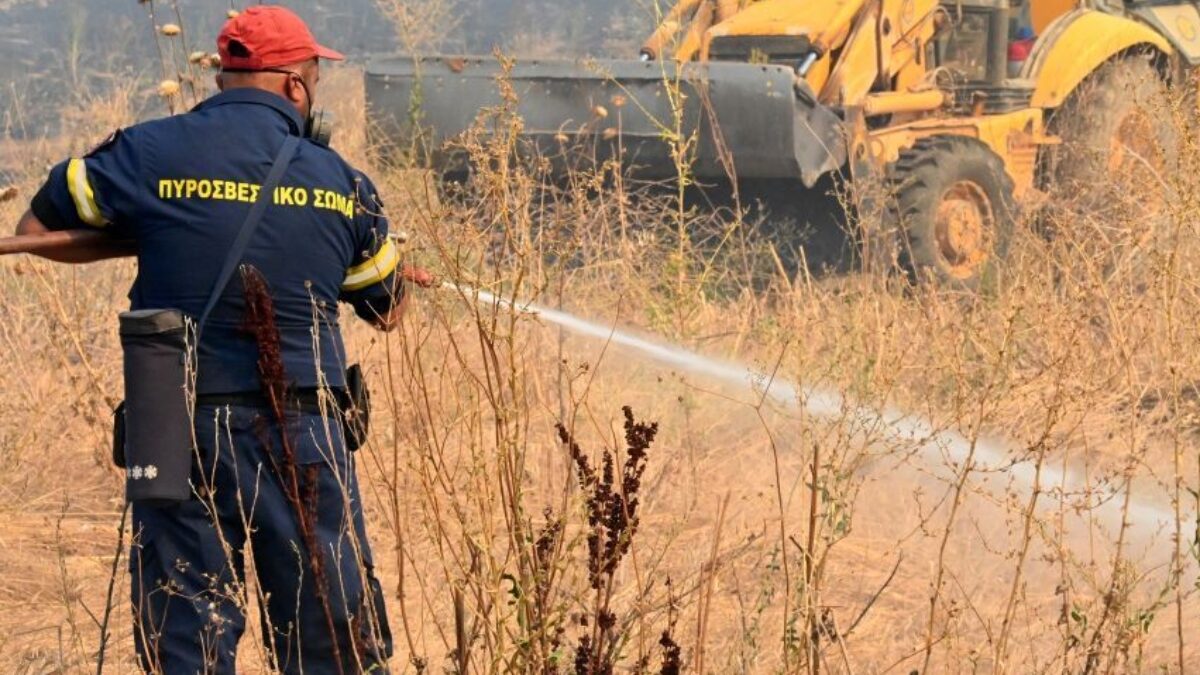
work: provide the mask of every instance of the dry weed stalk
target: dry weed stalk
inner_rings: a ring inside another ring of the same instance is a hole
[[[579,640],[575,660],[575,675],[607,675],[613,673],[621,637],[615,634],[617,617],[612,606],[616,570],[630,550],[640,522],[638,511],[642,478],[646,468],[647,453],[657,434],[657,424],[636,423],[631,409],[626,405],[623,409],[626,450],[624,460],[618,468],[616,456],[606,450],[602,455],[599,467],[594,467],[565,426],[558,424],[559,439],[568,451],[575,468],[575,477],[583,493],[587,516],[587,562],[589,582],[595,593],[589,612],[578,620],[585,633]]]
[[[375,0],[375,4],[394,27],[401,45],[407,54],[416,55],[434,51],[445,42],[461,23],[462,9],[458,0]]]
[[[273,471],[279,476],[284,494],[292,509],[301,538],[302,554],[306,558],[314,590],[323,612],[333,654],[339,675],[343,675],[343,656],[341,652],[341,637],[336,629],[330,600],[331,584],[326,571],[326,552],[317,539],[317,511],[320,507],[317,499],[318,473],[322,467],[316,464],[300,465],[295,454],[295,440],[288,431],[291,416],[292,382],[284,369],[280,335],[276,322],[272,296],[266,280],[259,271],[248,265],[243,265],[240,270],[245,296],[244,330],[253,336],[258,350],[257,367],[263,395],[269,405],[273,421],[278,429],[281,443],[280,461],[276,462],[272,454]]]

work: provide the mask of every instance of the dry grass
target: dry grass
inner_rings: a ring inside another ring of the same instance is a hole
[[[402,332],[383,336],[359,325],[349,329],[350,350],[367,365],[378,406],[371,442],[358,456],[369,530],[388,596],[398,672],[572,672],[582,636],[596,644],[596,616],[611,611],[610,654],[620,670],[663,671],[662,633],[669,628],[687,672],[1176,672],[1199,663],[1196,549],[1172,539],[1177,525],[1151,526],[1141,505],[1179,513],[1178,531],[1193,533],[1200,477],[1197,418],[1200,381],[1196,152],[1183,153],[1181,170],[1165,178],[1174,192],[1154,240],[1100,236],[1144,223],[1063,216],[1052,239],[1024,226],[999,288],[975,298],[901,285],[873,273],[826,278],[778,274],[764,243],[737,217],[682,211],[669,199],[635,199],[609,189],[550,192],[507,158],[505,139],[473,148],[492,168],[476,178],[470,199],[444,201],[419,173],[379,167],[358,126],[346,124],[335,142],[345,155],[374,169],[395,226],[412,234],[411,256],[448,278],[670,339],[697,351],[749,364],[765,375],[752,389],[648,361],[636,352],[570,335],[548,323],[448,291],[423,292]],[[121,395],[114,318],[134,269],[128,261],[67,269],[30,259],[0,260],[0,421],[0,672],[40,673],[93,671],[121,503],[122,478],[108,463],[109,404]],[[587,490],[554,427],[561,423],[595,464],[606,448],[624,463],[623,405],[660,426],[639,485],[639,524],[600,598],[589,567]],[[866,407],[896,406],[963,435],[971,461],[923,452],[921,442],[899,439],[850,404],[830,418],[762,393],[782,379],[837,392]],[[321,92],[345,120],[363,119],[357,72],[331,72]],[[126,578],[121,576],[108,672],[131,671]],[[87,142],[68,139],[18,151],[27,156],[19,188],[30,195],[46,162]],[[1058,495],[1052,478],[1064,468],[1083,478],[1069,495]],[[0,222],[14,222],[24,202],[0,203]],[[1013,477],[1036,471],[1043,481],[1034,491]],[[247,647],[243,669],[255,670],[259,651]],[[124,123],[122,105],[111,105],[107,123]]]

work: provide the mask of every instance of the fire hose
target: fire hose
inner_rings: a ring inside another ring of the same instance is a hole
[[[23,253],[34,254],[42,254],[74,247],[85,247],[117,252],[124,256],[132,257],[136,255],[136,247],[133,241],[117,239],[102,231],[76,229],[36,234],[12,236],[0,239],[0,256]],[[407,265],[401,268],[400,274],[403,279],[424,288],[432,287],[437,281],[433,274],[421,268]]]

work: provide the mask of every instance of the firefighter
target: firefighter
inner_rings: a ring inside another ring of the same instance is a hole
[[[135,643],[144,670],[167,673],[235,673],[236,645],[246,626],[247,588],[260,590],[262,633],[275,668],[290,674],[383,672],[392,648],[380,585],[374,574],[354,468],[341,425],[333,424],[320,392],[344,390],[346,354],[339,328],[339,302],[383,331],[397,327],[405,300],[397,251],[372,182],[315,137],[300,141],[275,190],[259,194],[285,139],[311,134],[322,59],[341,60],[342,55],[317,43],[303,21],[284,7],[259,5],[229,19],[218,37],[220,92],[187,113],[125,128],[90,152],[55,166],[18,225],[19,234],[94,227],[112,234],[112,245],[72,247],[44,255],[62,262],[81,263],[127,254],[126,240],[136,249],[139,269],[130,294],[132,309],[171,307],[192,318],[200,315],[250,208],[262,198],[267,205],[241,262],[257,270],[271,291],[281,364],[288,377],[287,416],[273,418],[258,369],[261,346],[245,329],[245,291],[236,279],[219,294],[195,348],[195,444],[187,499],[174,503],[134,502],[130,561]],[[156,480],[158,469],[148,464],[128,468],[130,482]],[[257,586],[245,584],[245,557],[252,555]]]

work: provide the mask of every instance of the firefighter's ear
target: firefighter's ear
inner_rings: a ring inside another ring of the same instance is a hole
[[[294,73],[290,73],[285,84],[285,95],[295,106],[303,112],[309,104],[306,86],[299,74]]]
[[[222,75],[219,71],[214,77],[215,83],[218,90],[223,92],[225,89],[225,83]]]

